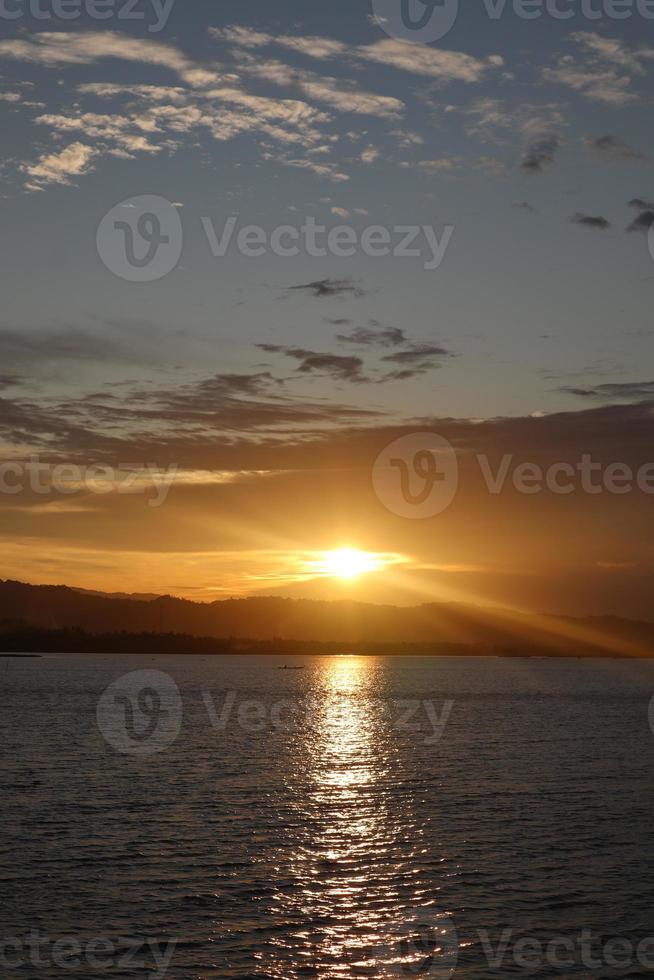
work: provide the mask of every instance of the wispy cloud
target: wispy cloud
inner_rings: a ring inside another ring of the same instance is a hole
[[[289,291],[297,291],[309,293],[317,298],[323,298],[347,295],[358,297],[363,295],[362,289],[351,279],[341,279],[328,278],[303,284],[287,287]]]
[[[584,141],[587,147],[600,158],[611,161],[621,160],[634,161],[643,161],[647,159],[646,155],[632,148],[622,141],[610,135],[606,135],[601,137],[585,137]]]
[[[370,380],[363,374],[363,362],[361,358],[354,356],[347,356],[315,351],[294,347],[287,347],[271,344],[258,344],[259,349],[271,353],[279,353],[299,361],[296,371],[306,374],[316,373],[328,376],[336,380],[360,383]]]
[[[631,48],[620,40],[603,37],[595,32],[576,32],[571,35],[571,40],[577,44],[580,50],[579,58],[569,55],[561,56],[556,67],[544,69],[543,76],[546,81],[560,83],[590,99],[607,105],[622,106],[638,101],[639,97],[632,87],[634,78],[645,73],[644,62],[654,57],[654,48]]]
[[[388,39],[381,40],[368,45],[347,45],[336,40],[327,38],[280,35],[273,35],[236,25],[221,29],[209,28],[212,37],[248,49],[273,46],[281,47],[319,60],[344,59],[373,62],[415,74],[447,81],[479,82],[488,74],[502,67],[503,59],[497,55],[479,58],[463,53],[424,46],[410,45],[403,41]]]
[[[47,184],[70,184],[73,178],[87,173],[97,152],[93,147],[79,142],[75,142],[58,152],[42,154],[35,164],[24,163],[21,168],[30,179],[28,186],[32,189],[40,189]]]
[[[542,173],[546,166],[550,165],[554,162],[556,153],[560,147],[561,143],[557,135],[554,134],[535,140],[527,149],[521,163],[521,167],[525,172],[536,174]]]
[[[594,216],[581,213],[578,212],[571,216],[570,221],[573,223],[593,229],[598,230],[606,230],[610,228],[610,222],[602,216]]]

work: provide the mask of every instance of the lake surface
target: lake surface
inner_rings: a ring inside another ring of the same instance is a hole
[[[48,657],[38,660],[0,659],[0,943],[5,943],[0,976],[48,980],[52,977],[290,978],[419,977],[646,977],[654,974],[654,892],[654,740],[648,710],[654,691],[654,662],[370,657]],[[283,662],[305,669],[279,670]]]

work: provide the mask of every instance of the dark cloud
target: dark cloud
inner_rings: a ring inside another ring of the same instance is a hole
[[[363,290],[355,284],[354,280],[348,278],[342,279],[327,278],[322,280],[299,285],[288,287],[289,291],[301,291],[309,293],[318,298],[334,297],[348,294],[360,298],[363,294]]]
[[[370,380],[363,374],[363,362],[361,358],[353,356],[342,356],[329,353],[317,352],[301,348],[287,347],[270,344],[258,344],[259,348],[267,352],[283,354],[300,362],[296,371],[309,374],[315,372],[327,375],[337,380],[360,383]]]
[[[335,326],[347,326],[351,324],[351,319],[347,318],[325,318],[325,321]]]
[[[654,222],[654,210],[646,210],[641,213],[627,226],[626,230],[629,232],[648,232]]]
[[[0,375],[0,390],[5,390],[12,387],[16,387],[24,383],[24,379],[20,376],[8,375]]]
[[[27,447],[47,458],[74,462],[105,461],[113,463],[154,459],[192,466],[214,466],[216,451],[240,439],[247,443],[266,437],[271,441],[271,467],[276,445],[300,430],[305,438],[317,435],[331,425],[350,425],[379,418],[382,413],[318,399],[307,400],[290,396],[284,391],[283,384],[265,371],[250,375],[216,375],[199,381],[164,389],[148,386],[121,388],[120,397],[110,391],[91,394],[79,398],[38,404],[25,400],[0,397],[0,439],[7,445]]]
[[[440,362],[443,358],[451,356],[449,351],[439,345],[419,344],[413,344],[410,349],[383,356],[382,362],[398,365],[398,369],[390,372],[384,376],[383,381],[405,381],[441,367]]]
[[[390,362],[403,365],[415,363],[423,360],[427,358],[432,359],[436,357],[440,358],[450,356],[450,352],[441,346],[435,345],[421,344],[423,345],[414,345],[411,349],[397,352],[385,356],[381,359],[386,362]]]
[[[524,210],[530,213],[538,213],[536,208],[527,202],[521,202],[519,203],[515,203],[512,205],[514,209]]]
[[[358,327],[349,334],[339,334],[336,339],[343,342],[362,346],[385,347],[393,347],[407,342],[404,332],[400,328],[392,327],[379,327],[374,320],[371,327]]]
[[[593,216],[580,213],[575,213],[569,220],[573,223],[598,230],[607,230],[610,226],[610,222],[605,218],[601,216]]]
[[[620,140],[610,135],[606,135],[601,137],[586,137],[584,141],[588,148],[597,155],[605,159],[617,159],[639,161],[647,159],[644,153],[635,150]]]
[[[654,210],[654,203],[644,199],[636,197],[631,199],[628,203],[629,206],[634,208],[638,210]]]
[[[586,388],[580,387],[567,387],[560,390],[579,397],[611,402],[617,400],[621,401],[640,402],[654,397],[654,381],[646,381],[644,382],[608,383]]]
[[[561,145],[559,137],[555,135],[551,135],[542,138],[532,143],[527,149],[521,163],[521,168],[525,171],[531,173],[542,173],[545,167],[553,163],[557,151]]]

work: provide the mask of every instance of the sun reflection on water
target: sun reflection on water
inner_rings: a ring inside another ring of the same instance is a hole
[[[393,731],[380,698],[379,679],[383,671],[374,657],[335,657],[321,663],[322,672],[311,699],[310,722],[305,732],[303,790],[295,815],[301,832],[285,850],[286,869],[294,887],[281,889],[277,897],[279,914],[290,926],[274,940],[274,952],[266,966],[269,975],[285,978],[313,975],[332,980],[343,977],[400,975],[381,968],[398,946],[397,934],[405,919],[405,910],[426,904],[416,864],[423,845],[421,827],[414,814],[410,795],[398,785],[399,757]]]

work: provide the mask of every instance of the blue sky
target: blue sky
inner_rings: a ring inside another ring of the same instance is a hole
[[[219,439],[275,446],[274,408],[289,439],[311,439],[320,430],[412,424],[416,419],[518,419],[564,412],[581,419],[588,410],[640,401],[633,384],[648,382],[652,350],[651,297],[654,267],[647,236],[653,144],[651,125],[654,20],[586,19],[576,3],[571,20],[522,20],[510,6],[494,21],[481,3],[464,5],[450,33],[430,45],[394,39],[366,3],[177,2],[161,30],[151,32],[152,20],[38,20],[31,14],[3,23],[0,44],[0,112],[2,116],[2,323],[0,327],[5,447],[70,454],[129,452],[173,457],[180,433],[196,448],[181,465],[220,468]],[[370,225],[452,227],[452,236],[439,268],[425,269],[422,259],[355,255],[348,257],[212,255],[201,220],[209,217],[218,231],[229,217],[271,230],[311,218],[327,226],[347,224],[359,235]],[[183,251],[173,271],[157,281],[133,284],[111,273],[96,252],[96,228],[112,207],[140,195],[158,195],[175,205],[183,225]],[[210,385],[217,401],[200,419],[205,448],[195,446],[197,417],[174,415],[184,398],[206,398]],[[264,419],[229,414],[241,397],[269,407]]]

